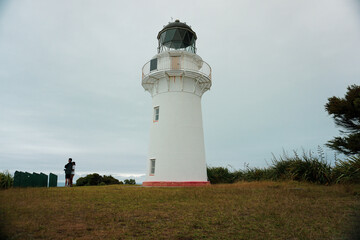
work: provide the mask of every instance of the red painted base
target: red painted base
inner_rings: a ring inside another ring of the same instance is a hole
[[[161,187],[192,187],[209,186],[211,182],[207,181],[187,181],[182,182],[164,181],[147,181],[143,182],[142,186]]]

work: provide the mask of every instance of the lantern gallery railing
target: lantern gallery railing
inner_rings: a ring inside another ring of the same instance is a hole
[[[192,46],[190,46],[183,48],[179,48],[177,49],[169,47],[162,45],[158,47],[158,53],[159,53],[167,51],[176,50],[181,50],[189,52],[196,54],[196,49],[197,51],[196,47]]]
[[[170,58],[152,59],[143,66],[142,71],[142,79],[146,78],[149,74],[154,72],[161,71],[174,70],[195,72],[200,73],[210,80],[211,80],[211,68],[209,64],[208,64],[204,61],[200,61],[196,62],[196,64],[193,62],[188,61],[179,57],[172,57]]]

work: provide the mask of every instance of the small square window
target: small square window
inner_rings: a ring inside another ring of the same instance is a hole
[[[154,122],[158,122],[159,120],[159,106],[155,107],[154,108],[154,116],[153,120]]]
[[[150,175],[154,175],[155,173],[155,159],[150,159]]]
[[[153,59],[150,61],[150,71],[157,70],[157,58]]]

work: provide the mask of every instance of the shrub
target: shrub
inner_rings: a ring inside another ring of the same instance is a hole
[[[209,180],[211,184],[226,183],[233,183],[235,180],[235,174],[230,172],[228,168],[220,167],[207,167],[207,172],[208,180]]]
[[[243,174],[243,179],[237,179],[239,182],[239,180],[250,181],[270,180],[273,180],[273,169],[271,168],[247,168],[247,169]]]
[[[87,186],[106,185],[119,184],[123,184],[122,182],[117,179],[116,179],[110,175],[109,176],[103,175],[105,176],[100,176],[99,174],[95,173],[91,174],[88,174],[88,175],[84,177],[80,177],[76,182],[76,186]]]
[[[273,169],[274,179],[289,179],[299,181],[307,181],[315,183],[326,184],[330,184],[332,181],[331,167],[329,163],[324,159],[322,150],[323,149],[319,148],[319,153],[320,157],[314,157],[311,152],[307,153],[304,150],[301,158],[294,150],[294,156],[289,157],[285,152],[278,160],[274,155],[271,168]]]
[[[3,171],[5,172],[0,173],[0,189],[7,189],[13,186],[13,182],[14,180],[12,176],[8,171]]]
[[[333,179],[334,177],[336,183],[360,183],[360,155],[356,155],[356,156],[349,157],[348,159],[344,160],[340,160],[336,161],[335,166],[333,169]]]
[[[94,186],[94,185],[98,185],[102,182],[102,178],[99,174],[95,173],[88,175],[87,176],[89,185]]]
[[[81,178],[78,178],[76,182],[76,186],[85,186],[86,185],[88,180],[86,179],[88,178],[83,177],[79,177]]]
[[[293,162],[293,159],[292,159],[284,152],[282,156],[280,155],[277,159],[273,154],[272,164],[271,168],[273,169],[273,176],[274,180],[282,180],[291,179],[290,171],[289,171]]]
[[[333,182],[332,169],[330,165],[324,157],[324,154],[320,146],[318,150],[319,157],[314,157],[312,153],[303,151],[302,156],[299,156],[295,150],[293,156],[289,156],[285,152],[277,158],[273,154],[272,165],[266,168],[251,168],[247,165],[245,165],[245,170],[239,170],[231,172],[228,168],[220,167],[207,167],[208,180],[213,184],[220,183],[232,183],[238,181],[249,181],[272,180],[288,180],[305,181],[322,184],[330,184]],[[355,170],[360,168],[360,159],[353,159],[352,168],[348,167],[348,172],[350,172],[360,180],[360,170]]]
[[[124,184],[133,185],[137,184],[136,183],[135,179],[125,179],[124,182]]]
[[[120,184],[120,181],[117,179],[116,179],[110,175],[108,176],[104,175],[102,179],[102,183],[103,182],[107,185]]]

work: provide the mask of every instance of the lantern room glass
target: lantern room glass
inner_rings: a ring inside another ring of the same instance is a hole
[[[158,52],[159,53],[166,51],[175,50],[184,50],[189,52],[196,53],[196,39],[195,34],[186,29],[180,28],[173,28],[165,31],[160,35],[158,42],[159,43]]]

